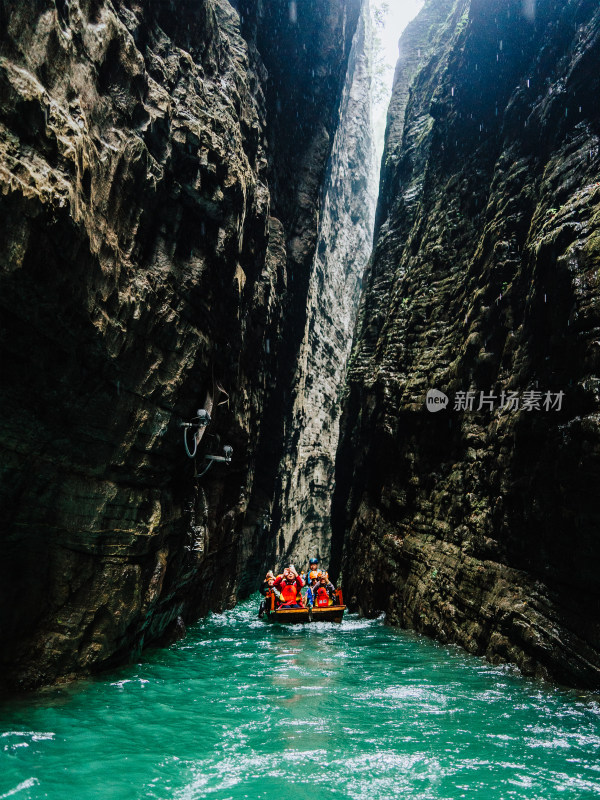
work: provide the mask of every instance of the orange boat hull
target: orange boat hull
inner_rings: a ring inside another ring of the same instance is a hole
[[[270,622],[280,622],[288,624],[315,622],[332,622],[341,623],[347,606],[344,605],[340,606],[330,606],[323,608],[305,608],[291,609],[267,610],[267,620]]]
[[[281,608],[275,608],[275,596],[269,592],[266,597],[266,617],[269,622],[279,622],[289,624],[296,624],[312,622],[330,622],[341,623],[346,607],[343,603],[341,590],[336,591],[337,604],[325,607]]]

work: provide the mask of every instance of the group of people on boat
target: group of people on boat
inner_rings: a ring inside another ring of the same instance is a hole
[[[316,607],[321,608],[336,604],[336,589],[329,579],[327,571],[319,569],[318,559],[310,558],[308,570],[299,574],[293,565],[284,568],[283,572],[276,577],[272,570],[267,573],[260,590],[264,598],[269,591],[275,596],[275,609],[292,608],[307,608]],[[260,605],[259,616],[263,616],[266,606],[265,600]]]

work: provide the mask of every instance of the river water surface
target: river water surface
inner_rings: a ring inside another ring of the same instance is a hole
[[[223,615],[213,615],[189,629],[187,638],[166,650],[147,652],[141,662],[99,677],[0,706],[0,799],[101,800],[173,800],[263,798],[387,800],[398,797],[425,800],[481,799],[568,800],[600,797],[600,706],[597,698],[542,685],[415,635],[387,628],[381,620],[368,621],[350,617],[340,626],[322,623],[291,628],[258,621],[256,598]]]

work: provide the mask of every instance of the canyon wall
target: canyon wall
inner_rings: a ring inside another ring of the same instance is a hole
[[[367,271],[349,370],[337,463],[333,521],[334,564],[341,565],[346,599],[368,616],[386,611],[388,622],[415,629],[498,662],[514,662],[525,673],[596,689],[600,683],[600,547],[596,494],[600,473],[599,312],[600,200],[600,13],[596,2],[570,1],[430,0],[404,34],[388,126],[374,255]],[[428,406],[424,405],[430,388],[447,395],[447,405]]]
[[[0,3],[0,353],[3,375],[0,403],[1,490],[0,683],[6,689],[27,688],[104,667],[179,634],[184,624],[209,610],[230,607],[238,593],[251,590],[269,554],[269,517],[280,455],[288,377],[304,335],[296,310],[305,307],[317,237],[322,187],[336,129],[348,58],[360,11],[360,1],[316,0],[299,4],[278,0],[261,2],[96,0]],[[203,406],[212,413],[193,460],[185,455],[181,422],[191,420]],[[232,464],[206,461],[205,455],[223,455],[223,445],[233,446]]]
[[[358,304],[362,274],[371,253],[377,185],[372,124],[373,41],[369,8],[365,3],[352,47],[341,109],[341,123],[336,133],[327,180],[317,247],[309,285],[303,336],[292,385],[291,399],[292,407],[285,417],[284,450],[279,469],[273,523],[277,536],[274,542],[273,564],[294,562],[300,569],[307,566],[309,557],[328,558],[331,541],[331,501],[334,485],[334,465],[339,433],[340,397]]]

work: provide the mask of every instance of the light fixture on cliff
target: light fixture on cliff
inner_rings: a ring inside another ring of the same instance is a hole
[[[271,526],[272,522],[272,518],[269,510],[265,510],[259,520],[259,524],[263,531],[267,531]]]
[[[187,429],[192,428],[201,428],[205,427],[209,425],[211,421],[210,413],[206,409],[202,408],[197,410],[197,416],[193,418],[191,422],[181,422],[180,426]]]
[[[223,456],[215,455],[205,455],[204,459],[207,463],[202,471],[195,475],[195,478],[199,478],[204,476],[215,462],[230,464],[232,460],[233,451],[233,447],[229,445],[225,445],[223,448]]]
[[[207,409],[202,408],[197,410],[197,416],[190,422],[181,422],[180,426],[184,428],[184,444],[186,453],[191,459],[196,456],[198,445],[202,437],[204,429],[210,424],[211,420],[210,414]],[[190,450],[188,442],[188,431],[194,428],[193,445],[193,450]]]

